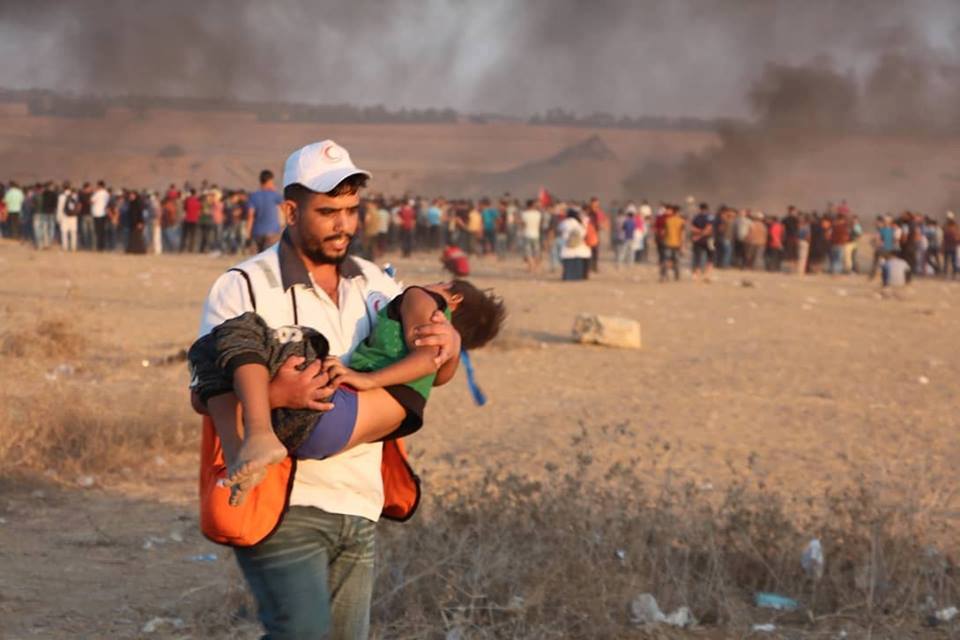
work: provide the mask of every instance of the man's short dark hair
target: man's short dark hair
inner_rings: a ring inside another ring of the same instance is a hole
[[[260,172],[259,176],[259,180],[260,184],[264,184],[274,178],[273,172],[268,169],[265,169]]]
[[[366,175],[360,174],[354,174],[344,179],[331,190],[323,194],[332,197],[355,194],[361,189],[366,187],[368,179]],[[311,196],[320,193],[314,191],[299,183],[294,183],[285,187],[283,194],[284,199],[294,201],[300,208],[304,207]]]
[[[502,299],[489,290],[480,290],[468,281],[457,279],[452,282],[450,289],[451,293],[462,295],[462,301],[452,315],[451,322],[460,335],[462,348],[469,350],[476,349],[484,346],[496,337],[506,317],[506,310]]]

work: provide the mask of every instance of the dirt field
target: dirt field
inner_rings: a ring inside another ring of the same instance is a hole
[[[508,262],[478,261],[473,281],[501,292],[509,306],[509,330],[496,344],[474,356],[480,382],[492,402],[482,409],[472,406],[462,374],[431,398],[424,430],[410,439],[418,470],[424,473],[427,510],[431,490],[478,476],[494,464],[542,479],[573,468],[577,438],[587,432],[598,467],[638,457],[652,487],[668,478],[689,479],[703,492],[719,491],[736,480],[790,498],[798,520],[823,509],[827,497],[866,484],[887,497],[914,505],[948,532],[958,523],[957,402],[960,356],[956,333],[960,284],[921,281],[902,299],[880,299],[877,286],[859,277],[795,277],[725,272],[712,284],[658,284],[651,266],[616,273],[606,262],[599,277],[586,283],[560,283],[555,275],[532,277],[515,257]],[[252,622],[226,627],[223,601],[244,603],[229,552],[203,540],[196,526],[194,446],[198,422],[187,406],[185,364],[159,362],[192,342],[207,287],[233,261],[226,257],[137,256],[42,253],[0,242],[0,344],[3,366],[0,375],[0,459],[7,465],[0,478],[0,638],[258,637]],[[644,349],[628,352],[569,343],[572,320],[579,311],[624,316],[642,322]],[[394,261],[405,282],[430,282],[442,277],[432,256]],[[930,530],[930,540],[956,553],[957,537]],[[618,425],[637,433],[637,444],[628,448],[613,432]],[[53,435],[63,442],[37,450],[29,440]]]

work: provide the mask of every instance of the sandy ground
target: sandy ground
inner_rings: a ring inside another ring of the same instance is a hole
[[[639,456],[653,486],[671,474],[693,480],[706,491],[739,479],[796,498],[818,498],[865,480],[890,496],[908,496],[949,523],[957,518],[957,399],[960,356],[956,334],[960,284],[920,281],[904,299],[880,299],[876,285],[860,277],[794,277],[725,271],[710,285],[690,282],[659,284],[651,266],[617,272],[606,261],[598,278],[585,283],[560,283],[555,275],[529,276],[516,257],[507,262],[477,261],[473,280],[500,292],[509,303],[509,326],[498,343],[474,355],[480,382],[492,402],[484,408],[472,407],[462,374],[432,396],[424,430],[409,440],[427,491],[495,465],[545,477],[547,462],[570,469],[575,437],[587,431],[597,468]],[[6,468],[0,495],[0,638],[257,637],[254,626],[228,630],[218,625],[224,597],[237,600],[237,576],[230,554],[201,538],[195,520],[195,465],[189,441],[183,451],[83,472],[56,469],[23,477]],[[87,342],[72,358],[3,356],[0,378],[0,430],[5,438],[24,438],[19,421],[31,408],[86,398],[77,411],[98,412],[192,438],[197,421],[186,406],[186,366],[142,364],[189,345],[196,331],[202,300],[215,277],[233,262],[229,257],[92,255],[34,251],[0,242],[0,335],[29,331],[45,320],[65,319]],[[568,340],[574,317],[579,311],[624,316],[642,323],[644,349],[630,351],[575,345]],[[393,261],[408,284],[441,278],[432,255]],[[603,433],[620,424],[637,434],[635,446]],[[184,620],[183,629],[154,618]]]

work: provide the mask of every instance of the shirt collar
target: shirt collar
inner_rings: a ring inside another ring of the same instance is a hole
[[[288,230],[283,231],[278,248],[278,259],[282,285],[285,291],[298,284],[308,288],[313,288],[313,282],[302,260],[295,250]],[[338,266],[339,276],[346,278],[353,278],[363,275],[361,267],[353,257],[349,256]]]

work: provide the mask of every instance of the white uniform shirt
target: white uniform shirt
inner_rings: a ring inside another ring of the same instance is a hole
[[[329,342],[331,355],[338,356],[347,364],[354,349],[368,336],[379,310],[402,291],[399,285],[372,263],[352,256],[342,264],[338,291],[339,305],[335,305],[323,289],[316,285],[285,236],[280,242],[238,266],[249,273],[258,268],[255,261],[264,259],[281,278],[286,298],[296,301],[298,324],[311,327],[323,334]],[[382,443],[360,444],[350,450],[323,460],[299,459],[290,501],[291,505],[313,506],[330,513],[360,516],[376,522],[381,515],[384,497],[380,467]],[[227,271],[216,280],[205,302],[200,329],[201,337],[224,321],[253,309],[244,277],[239,272]]]

